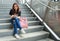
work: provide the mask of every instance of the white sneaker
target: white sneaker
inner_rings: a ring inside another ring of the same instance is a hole
[[[18,27],[17,30],[20,30]]]
[[[22,30],[21,28],[21,31],[24,35],[26,33],[23,28]]]
[[[17,39],[21,39],[20,38],[18,34],[15,34],[15,36]]]

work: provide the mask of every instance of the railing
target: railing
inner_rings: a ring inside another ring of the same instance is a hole
[[[32,12],[36,15],[36,17],[38,17],[39,20],[46,26],[47,29],[50,31],[51,34],[58,40],[60,40],[60,37],[59,37],[60,35],[57,34],[57,33],[60,33],[60,29],[59,32],[57,31],[60,28],[60,25],[59,25],[60,23],[59,23],[60,21],[59,20],[60,19],[58,15],[60,14],[57,12],[60,11],[60,9],[57,9],[57,7],[60,3],[57,2],[55,3],[55,2],[48,1],[48,3],[47,4],[44,4],[45,3],[40,0],[39,2],[38,0],[30,0],[30,1],[29,0],[28,1],[26,0],[26,4],[28,6],[28,8],[30,8]],[[59,6],[58,8],[60,8]],[[36,3],[36,2],[38,2]],[[52,4],[52,3],[54,3]],[[53,4],[55,4],[53,5]],[[45,7],[43,8],[43,7]],[[39,9],[37,10],[37,9]],[[40,11],[38,12],[38,11]],[[54,17],[56,17],[54,18]],[[54,22],[56,22],[54,23]],[[51,24],[53,24],[51,25]],[[58,26],[56,27],[56,26]],[[28,2],[29,1],[29,2]],[[49,3],[49,4],[48,4]],[[56,8],[55,8],[56,7]],[[44,15],[44,16],[43,15]],[[42,16],[43,16],[43,17]],[[46,24],[47,23],[47,24]],[[57,23],[57,24],[56,23]],[[57,29],[56,29],[57,28]]]

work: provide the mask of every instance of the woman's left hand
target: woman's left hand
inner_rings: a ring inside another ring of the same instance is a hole
[[[20,16],[16,17],[20,19]]]

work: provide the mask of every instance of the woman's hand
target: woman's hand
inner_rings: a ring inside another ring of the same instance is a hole
[[[14,15],[12,15],[11,18],[14,18]]]
[[[20,16],[16,17],[20,19]]]
[[[12,18],[17,17],[17,14],[15,14],[10,17]]]

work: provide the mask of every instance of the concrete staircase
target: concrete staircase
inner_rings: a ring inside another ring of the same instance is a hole
[[[20,36],[24,36],[19,39],[17,39],[12,36],[13,32],[13,29],[9,29],[11,25],[10,20],[9,22],[10,19],[9,12],[11,8],[12,4],[0,4],[0,41],[55,41],[53,40],[48,38],[49,36],[49,32],[44,31],[43,28],[44,30],[44,25],[40,25],[40,22],[36,16],[32,13],[31,12],[28,8],[26,8],[28,7],[23,4],[18,5],[20,6],[21,10],[22,11],[21,16],[26,17],[28,20],[28,25],[29,25],[27,29],[23,29],[26,31],[26,34],[20,34]]]

